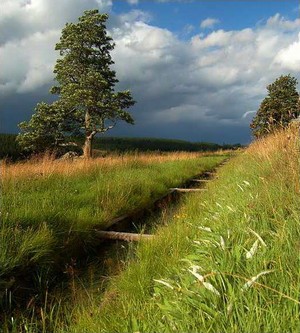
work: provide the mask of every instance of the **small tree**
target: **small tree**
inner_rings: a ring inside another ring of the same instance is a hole
[[[64,134],[68,130],[67,125],[67,111],[61,106],[59,101],[49,104],[43,102],[38,104],[34,111],[36,111],[29,122],[23,122],[19,124],[19,126],[23,133],[18,135],[18,141],[25,151],[37,153],[48,149],[52,150],[56,148],[65,141]]]
[[[101,14],[96,10],[85,11],[76,24],[68,22],[62,31],[62,35],[55,49],[59,51],[61,56],[56,63],[54,72],[57,85],[51,88],[50,93],[58,95],[59,100],[49,105],[45,103],[38,104],[36,112],[29,122],[24,122],[19,125],[22,131],[18,139],[24,148],[30,149],[41,150],[48,148],[55,148],[65,140],[67,134],[82,133],[85,137],[85,142],[83,147],[84,157],[88,158],[92,156],[92,144],[94,136],[98,133],[102,133],[114,127],[119,119],[131,124],[135,123],[130,114],[124,110],[135,104],[129,91],[115,92],[114,89],[117,82],[116,72],[109,67],[114,63],[109,52],[115,47],[112,38],[107,35],[105,23],[108,18],[107,14]]]
[[[289,75],[279,77],[271,84],[267,86],[268,94],[266,98],[262,102],[259,109],[250,126],[255,137],[262,137],[272,132],[276,129],[286,127],[292,119],[297,118],[300,113],[299,94],[296,89],[297,79],[293,77],[289,74]]]

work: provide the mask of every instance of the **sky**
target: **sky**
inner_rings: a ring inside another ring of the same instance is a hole
[[[0,0],[0,132],[18,133],[17,124],[30,118],[37,103],[43,101],[49,102],[54,100],[48,90],[54,83],[53,69],[59,54],[54,50],[66,22],[76,22],[84,10],[98,8],[100,12],[109,14],[108,31],[116,43],[112,55],[119,82],[115,90],[129,89],[137,103],[130,111],[135,120],[135,125],[120,123],[109,132],[110,136],[153,137],[224,143],[248,143],[252,140],[249,125],[262,100],[267,94],[266,86],[282,75],[290,74],[300,80],[300,0],[156,0],[150,1],[138,0]]]

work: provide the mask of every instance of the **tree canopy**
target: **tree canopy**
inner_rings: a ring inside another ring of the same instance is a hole
[[[297,83],[297,79],[293,77],[289,74],[284,76],[283,75],[278,78],[271,84],[267,86],[268,93],[267,97],[263,100],[250,126],[253,132],[253,135],[258,138],[273,132],[275,129],[286,127],[292,119],[297,118],[300,114],[299,94],[296,89]]]
[[[115,126],[118,120],[122,120],[133,125],[133,118],[125,110],[135,103],[129,91],[115,92],[115,86],[117,82],[116,73],[111,67],[114,63],[110,54],[115,45],[112,39],[107,33],[105,24],[108,18],[108,14],[101,14],[96,10],[84,11],[84,15],[80,17],[77,23],[67,23],[62,32],[60,40],[56,45],[55,49],[59,51],[61,57],[57,60],[54,70],[56,85],[51,88],[50,92],[58,96],[58,100],[51,104],[39,103],[36,108],[36,112],[29,122],[24,122],[19,125],[21,132],[18,139],[22,146],[26,149],[34,151],[40,151],[57,147],[65,142],[68,134],[81,134],[85,136],[85,143],[83,148],[85,157],[92,157],[92,142],[95,134],[105,132]]]

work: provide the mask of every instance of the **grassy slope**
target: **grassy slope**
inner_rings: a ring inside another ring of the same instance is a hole
[[[112,218],[148,204],[164,193],[170,187],[175,186],[194,175],[202,171],[213,167],[222,160],[225,156],[197,157],[193,155],[175,155],[167,157],[151,156],[144,157],[134,156],[116,160],[103,159],[91,161],[86,165],[84,161],[72,162],[43,161],[36,164],[24,163],[3,167],[2,187],[0,241],[0,289],[6,288],[15,270],[19,271],[28,266],[37,264],[41,265],[71,257],[76,250],[92,245],[95,240],[93,229],[95,225],[105,227],[105,222]]]
[[[299,157],[299,146],[293,133],[279,133],[263,141],[255,143],[243,154],[234,159],[220,171],[218,179],[209,184],[207,193],[200,194],[189,194],[178,213],[169,221],[169,225],[158,230],[158,236],[154,241],[142,243],[138,246],[135,257],[129,263],[123,274],[112,279],[110,288],[103,297],[97,292],[97,288],[79,288],[71,306],[65,310],[64,321],[56,327],[57,331],[80,332],[256,332],[298,332],[300,328],[299,311],[300,278],[299,245],[300,232]],[[64,325],[69,320],[68,330]]]

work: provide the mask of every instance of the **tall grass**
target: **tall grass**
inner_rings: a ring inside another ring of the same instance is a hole
[[[181,153],[166,155],[141,155],[125,156],[121,158],[112,157],[104,159],[98,159],[87,162],[82,160],[67,161],[57,161],[48,156],[41,160],[2,165],[1,188],[2,192],[1,205],[0,250],[0,298],[7,297],[7,291],[17,288],[17,276],[29,274],[44,274],[50,267],[57,266],[63,271],[65,265],[84,252],[88,253],[98,242],[94,230],[95,226],[105,228],[110,219],[148,205],[170,188],[176,186],[199,172],[212,168],[223,159],[224,155],[206,156],[195,154],[186,154]]]
[[[97,158],[89,160],[78,158],[71,160],[56,159],[52,154],[46,154],[40,157],[34,157],[28,160],[15,163],[8,163],[5,161],[2,162],[1,171],[2,178],[6,180],[13,179],[27,178],[31,179],[40,178],[53,175],[73,176],[77,174],[87,174],[96,169],[107,170],[111,170],[122,166],[129,167],[135,164],[138,164],[146,166],[154,163],[162,164],[160,163],[174,161],[194,159],[206,156],[231,154],[230,151],[221,151],[212,153],[191,153],[185,152],[163,153],[149,153],[145,154],[137,152],[131,153],[127,153],[120,155],[110,155],[104,158]]]
[[[299,272],[300,204],[299,182],[300,166],[299,139],[294,131],[281,132],[255,143],[246,151],[220,170],[218,179],[209,184],[207,192],[187,195],[185,201],[174,217],[163,221],[165,225],[157,230],[157,236],[153,241],[141,243],[122,274],[112,278],[110,286],[104,296],[97,291],[97,274],[93,279],[95,287],[78,285],[76,295],[64,311],[64,319],[57,328],[58,332],[234,332],[298,332],[300,328],[299,312],[300,276]]]

